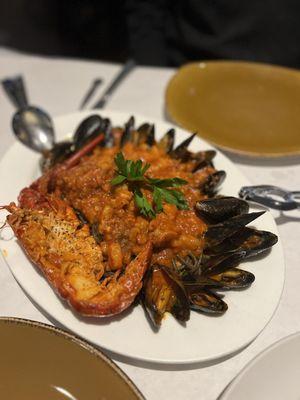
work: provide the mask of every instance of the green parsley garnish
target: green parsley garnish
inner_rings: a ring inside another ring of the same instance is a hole
[[[119,152],[115,157],[114,160],[117,167],[117,175],[111,182],[112,185],[117,185],[126,181],[133,190],[135,203],[139,209],[141,214],[147,217],[154,218],[156,214],[163,211],[163,202],[174,204],[179,210],[188,210],[189,208],[183,194],[180,190],[174,189],[186,184],[188,182],[179,178],[162,179],[146,177],[145,174],[150,167],[150,163],[143,164],[142,160],[133,161],[125,159],[123,153]],[[153,207],[149,202],[140,189],[143,187],[153,191]]]

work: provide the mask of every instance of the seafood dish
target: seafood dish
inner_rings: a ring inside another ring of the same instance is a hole
[[[228,307],[224,299],[227,290],[247,289],[255,280],[255,275],[239,267],[243,260],[267,251],[277,242],[277,236],[270,232],[258,230],[247,226],[264,212],[249,212],[249,203],[238,198],[218,195],[218,190],[226,176],[226,172],[217,170],[212,162],[216,154],[215,150],[190,151],[189,146],[195,135],[191,135],[175,147],[175,129],[170,129],[157,141],[154,126],[146,122],[137,128],[133,117],[122,127],[113,127],[110,120],[95,114],[83,120],[70,140],[57,143],[52,150],[44,154],[39,163],[43,174],[28,187],[21,190],[17,204],[13,202],[1,207],[9,212],[7,221],[27,256],[42,272],[55,291],[79,313],[85,316],[103,317],[114,316],[139,303],[143,306],[150,322],[156,329],[160,326],[167,312],[183,323],[189,320],[191,311],[212,315],[222,315]]]

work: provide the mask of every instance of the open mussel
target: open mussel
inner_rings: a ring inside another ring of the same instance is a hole
[[[143,290],[142,301],[145,309],[155,327],[159,327],[163,318],[165,313],[168,312],[172,314],[178,320],[183,322],[189,320],[190,313],[189,302],[184,287],[172,271],[162,266],[154,265],[148,272],[145,281]]]
[[[171,128],[173,129],[168,130],[160,140],[158,143],[158,147],[167,153],[170,153],[173,149],[175,137],[175,129]]]
[[[213,257],[209,257],[205,256],[197,257],[190,254],[184,258],[176,257],[173,263],[173,268],[179,276],[187,294],[190,302],[191,309],[205,313],[212,314],[223,314],[227,309],[227,305],[220,296],[216,294],[213,290],[222,290],[243,289],[248,287],[254,282],[255,278],[253,274],[238,268],[237,267],[244,257],[244,252],[231,254]]]
[[[254,274],[248,271],[243,270],[238,268],[231,268],[217,274],[211,274],[205,277],[208,285],[217,287],[219,289],[243,289],[248,287],[254,282],[255,278]]]
[[[222,170],[219,170],[207,176],[207,178],[202,182],[200,187],[199,188],[203,194],[205,194],[209,196],[213,196],[226,178],[226,172]]]
[[[203,218],[208,224],[208,228],[205,237],[206,247],[204,252],[205,256],[212,256],[225,255],[229,253],[243,253],[245,258],[259,254],[273,246],[278,240],[277,236],[270,232],[257,230],[252,228],[244,227],[265,212],[248,213],[249,209],[249,205],[246,201],[233,197],[217,197],[212,199],[207,199],[197,202],[195,207],[200,218]]]
[[[270,232],[266,231],[262,231],[251,228],[247,228],[245,227],[233,235],[229,237],[217,245],[206,249],[206,254],[211,255],[218,255],[220,254],[244,252],[245,258],[248,257],[257,255],[271,248],[278,241],[278,237],[274,234]]]
[[[188,147],[196,135],[196,133],[195,133],[191,135],[181,143],[172,151],[170,152],[170,156],[173,158],[178,159],[183,162],[185,162],[189,160],[190,156],[190,152],[188,151]]]
[[[206,167],[213,167],[212,161],[216,154],[216,150],[209,150],[196,152],[192,152],[188,150],[190,144],[196,135],[196,133],[192,134],[186,139],[182,142],[173,150],[174,142],[174,137],[175,131],[172,129],[166,133],[158,144],[162,148],[173,158],[177,159],[184,163],[185,162],[192,162],[191,172],[195,173],[196,172]],[[225,178],[226,175],[224,171],[217,171],[209,175],[202,185],[201,190],[204,194],[213,194],[215,191],[221,184]]]
[[[219,288],[241,288],[249,286],[254,280],[254,275],[245,271],[237,269],[238,266],[245,256],[245,252],[238,253],[228,254],[211,257],[203,256],[200,258],[195,257],[194,262],[191,255],[184,258],[176,257],[177,261],[173,263],[173,267],[182,281],[182,282],[186,288],[209,287],[215,286]]]
[[[201,273],[201,277],[206,276],[219,274],[231,268],[238,266],[241,261],[245,258],[245,252],[241,252],[235,253],[223,254],[215,256],[203,256],[202,258]]]
[[[132,115],[129,120],[125,123],[125,125],[121,138],[120,143],[120,147],[122,147],[128,142],[132,141],[132,135],[134,131],[135,121],[134,117]]]
[[[150,147],[151,147],[156,143],[155,138],[155,128],[154,124],[144,123],[143,124],[139,126],[139,128],[132,133],[132,137],[131,141],[136,145],[146,144]]]
[[[206,288],[199,288],[188,291],[188,295],[191,309],[196,311],[205,313],[206,314],[210,314],[219,315],[223,314],[227,311],[228,307],[226,303],[222,299],[222,298],[212,291]]]
[[[138,142],[137,144],[145,143],[150,147],[154,145],[155,143],[155,127],[153,124],[143,123],[137,130],[138,138]]]
[[[211,248],[217,245],[227,238],[231,236],[237,232],[242,228],[257,218],[264,214],[264,211],[260,212],[253,212],[251,213],[238,215],[228,219],[220,223],[212,225],[209,225],[207,230],[205,234],[205,248]]]
[[[213,163],[212,161],[216,155],[216,151],[212,150],[205,150],[207,151],[202,151],[195,153],[191,153],[191,155],[190,159],[194,161],[194,167],[192,172],[196,172],[208,166],[213,167]]]

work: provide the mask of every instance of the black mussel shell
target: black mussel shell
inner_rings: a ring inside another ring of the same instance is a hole
[[[233,197],[218,197],[199,201],[197,202],[195,207],[200,217],[204,218],[207,222],[216,224],[224,221],[235,216],[248,213],[249,209],[249,205],[246,201]]]
[[[168,153],[172,151],[173,149],[175,137],[175,128],[174,130],[173,128],[168,131],[165,134],[160,140],[158,143],[158,147],[164,151],[166,153]]]
[[[219,315],[223,314],[227,311],[228,307],[226,303],[221,299],[222,298],[210,290],[206,288],[200,288],[196,291],[191,291],[189,294],[190,306],[193,310],[209,314]]]
[[[137,130],[136,130],[132,132],[131,140],[133,144],[138,145],[145,143],[146,143],[147,139],[151,129],[151,125],[148,123],[144,123],[138,127]]]
[[[191,159],[196,162],[192,172],[196,172],[208,166],[214,167],[212,161],[216,155],[216,151],[212,150],[206,150],[208,151],[203,151],[195,153],[191,153]]]
[[[151,147],[155,144],[155,127],[156,126],[152,125],[151,126],[149,133],[147,137],[146,142],[150,148]]]
[[[115,142],[110,119],[106,118],[102,120],[102,130],[104,134],[104,139],[103,141],[100,145],[107,148],[110,148],[114,146]]]
[[[126,124],[120,141],[120,146],[122,147],[128,142],[132,140],[132,134],[134,131],[135,120],[133,116],[132,115]]]
[[[170,152],[170,156],[173,158],[178,159],[184,162],[185,161],[187,161],[190,157],[190,152],[188,151],[188,147],[194,138],[196,134],[197,133],[194,133],[186,139],[180,144],[172,151]]]
[[[247,227],[241,229],[236,233],[217,245],[206,250],[206,255],[215,255],[228,253],[241,252],[241,251],[245,253],[245,258],[257,255],[267,250],[277,243],[278,237],[274,234],[270,232],[266,231],[262,231],[251,228],[245,228]]]
[[[214,284],[219,289],[240,289],[249,287],[255,280],[255,276],[250,272],[237,268],[230,268],[225,271],[218,274],[210,275],[206,278],[210,283],[210,285]]]
[[[163,317],[166,312],[170,312],[174,317],[180,321],[187,321],[190,316],[189,302],[184,287],[174,274],[166,268],[162,266],[156,265],[151,267],[147,274],[144,285],[142,299],[144,307],[155,327],[159,327]]]
[[[95,114],[90,116],[86,118],[80,123],[75,132],[73,136],[74,149],[75,151],[81,148],[82,147],[91,140],[93,139],[101,133],[103,129],[103,120],[100,116]]]
[[[216,172],[207,176],[206,180],[202,183],[200,188],[199,188],[203,193],[208,195],[210,196],[214,195],[217,190],[226,178],[226,172],[222,170],[218,171],[216,171]]]
[[[212,274],[218,274],[223,272],[231,268],[238,266],[241,261],[245,258],[245,252],[241,251],[241,252],[225,254],[209,257],[203,257],[202,271],[202,275],[205,276]]]
[[[52,149],[44,153],[40,160],[40,168],[42,172],[44,172],[51,168],[55,165],[62,162],[68,158],[73,152],[73,143],[70,141],[64,141],[56,143]]]
[[[264,210],[263,212],[256,212],[245,214],[239,215],[231,218],[221,223],[209,226],[205,234],[205,247],[209,248],[213,247],[217,245],[227,238],[231,236],[248,224],[263,214],[264,214]]]
[[[133,135],[133,142],[138,145],[141,144],[146,143],[149,147],[153,146],[154,143],[155,145],[155,126],[148,123],[143,123],[143,124],[139,126],[139,127]]]

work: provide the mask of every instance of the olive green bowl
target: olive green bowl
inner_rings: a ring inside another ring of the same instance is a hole
[[[196,131],[198,135],[220,148],[241,154],[268,157],[300,155],[300,114],[299,110],[300,98],[300,74],[297,70],[259,63],[231,61],[207,61],[187,64],[180,68],[171,79],[168,84],[166,92],[166,110],[171,119],[180,126],[191,131]]]
[[[145,399],[126,375],[107,357],[101,352],[79,338],[60,329],[33,321],[14,318],[0,318],[0,398],[15,400],[106,400],[130,400]]]

